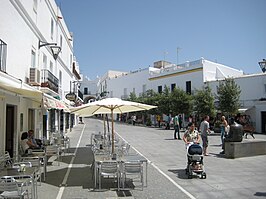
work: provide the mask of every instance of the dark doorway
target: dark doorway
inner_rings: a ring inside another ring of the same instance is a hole
[[[15,116],[15,107],[10,105],[7,105],[6,110],[6,141],[5,150],[9,152],[10,156],[13,157],[14,145],[14,138],[15,120],[14,122]]]
[[[64,131],[64,112],[62,109],[60,112],[60,133],[63,133]]]
[[[43,135],[46,139],[48,137],[47,132],[47,115],[43,115]]]
[[[262,123],[261,129],[262,133],[266,134],[266,112],[261,112],[261,125]]]

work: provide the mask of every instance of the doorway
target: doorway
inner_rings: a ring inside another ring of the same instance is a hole
[[[266,112],[264,111],[265,112],[261,112],[261,122],[262,126],[261,124],[261,130],[263,134],[266,134]]]
[[[7,105],[6,110],[6,135],[5,150],[9,152],[10,156],[13,157],[14,147],[14,143],[15,135],[14,137],[15,121],[15,106],[9,105]]]

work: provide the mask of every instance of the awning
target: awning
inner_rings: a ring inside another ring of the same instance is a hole
[[[42,101],[42,97],[43,93],[40,91],[30,86],[15,78],[7,74],[0,72],[0,88],[5,90],[22,96],[40,102]]]
[[[68,107],[63,101],[59,100],[56,99],[52,97],[47,95],[48,94],[44,94],[43,98],[43,102],[44,108],[49,109],[62,109],[66,112],[70,112]]]

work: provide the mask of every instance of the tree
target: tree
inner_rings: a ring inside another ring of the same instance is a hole
[[[201,90],[196,90],[194,97],[194,110],[200,118],[204,117],[206,115],[212,116],[211,117],[215,115],[215,111],[214,100],[215,98],[213,94],[212,93],[211,89],[208,84],[207,86],[203,87],[203,89]]]
[[[129,98],[126,100],[133,101],[137,101],[137,97],[135,93],[134,92],[130,92]]]
[[[217,86],[217,96],[216,96],[219,102],[219,110],[226,114],[231,115],[233,115],[237,113],[240,106],[239,100],[241,92],[240,86],[238,86],[232,78],[228,78],[223,81],[219,82],[219,86]]]
[[[168,114],[170,114],[172,110],[171,111],[171,107],[170,90],[169,89],[165,84],[163,92],[160,95],[159,93],[158,102],[158,106],[159,112],[160,112],[167,115]]]
[[[186,114],[187,115],[191,114],[192,108],[192,99],[191,95],[186,93],[186,92],[179,88],[175,88],[172,92],[170,96],[171,100],[171,109],[174,115],[176,115],[182,113]]]

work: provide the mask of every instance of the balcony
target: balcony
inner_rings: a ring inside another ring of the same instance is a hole
[[[42,79],[41,80],[41,87],[48,88],[57,93],[59,92],[59,82],[58,78],[53,75],[50,71],[46,69],[42,69],[41,74]]]

